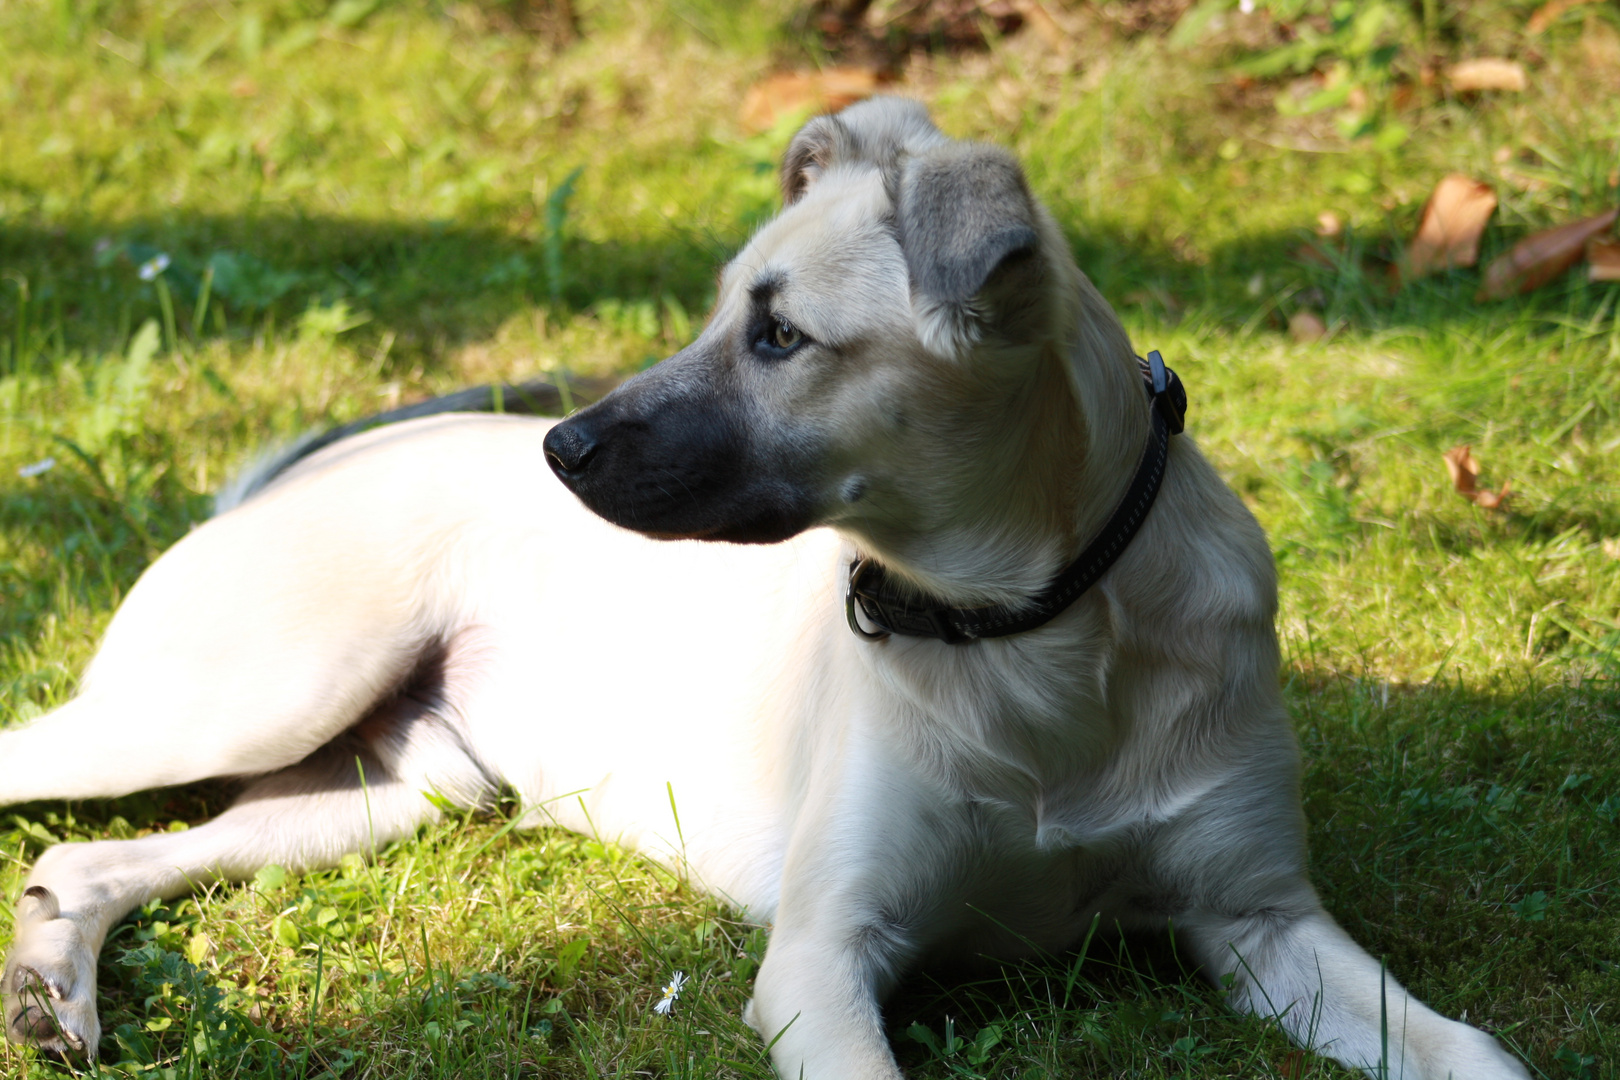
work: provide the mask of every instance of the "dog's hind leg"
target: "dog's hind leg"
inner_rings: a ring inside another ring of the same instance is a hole
[[[206,524],[181,540],[145,572],[114,616],[77,698],[23,727],[0,731],[0,806],[41,799],[107,797],[222,776],[262,775],[296,764],[352,725],[408,677],[443,625],[423,615],[431,566],[396,542],[384,558],[376,553],[382,545],[351,519],[372,508],[341,478],[261,499]]]
[[[153,898],[171,898],[212,882],[246,880],[272,862],[297,871],[333,866],[347,853],[370,853],[438,816],[423,788],[442,785],[464,796],[490,783],[473,761],[452,751],[457,735],[443,720],[417,709],[412,715],[369,718],[362,728],[376,731],[369,740],[361,734],[344,736],[297,765],[253,782],[226,813],[190,831],[157,834],[134,840],[62,844],[46,850],[33,869],[17,907],[15,936],[0,982],[7,1036],[57,1052],[95,1056],[100,1030],[96,1009],[96,958],[109,930],[134,908]]]

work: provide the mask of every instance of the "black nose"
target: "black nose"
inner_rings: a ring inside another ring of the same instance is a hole
[[[559,477],[566,480],[577,477],[587,465],[597,450],[597,444],[592,434],[579,423],[568,421],[557,425],[548,432],[542,445],[548,464]]]

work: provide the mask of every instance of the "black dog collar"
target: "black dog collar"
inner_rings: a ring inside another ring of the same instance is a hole
[[[1037,629],[1067,608],[1105,573],[1134,537],[1155,499],[1165,473],[1170,435],[1182,432],[1187,404],[1186,391],[1176,374],[1164,365],[1159,351],[1150,351],[1147,359],[1137,358],[1150,402],[1152,431],[1128,491],[1094,540],[1040,594],[1022,607],[997,606],[958,608],[943,605],[890,581],[882,566],[865,557],[857,557],[850,565],[845,608],[851,630],[867,640],[882,640],[891,634],[935,638],[955,645]],[[869,631],[860,626],[856,607],[877,630]]]

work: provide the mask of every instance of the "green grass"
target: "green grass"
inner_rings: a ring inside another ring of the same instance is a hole
[[[1432,7],[1437,58],[1498,52],[1530,62],[1527,94],[1465,101],[1426,89],[1403,119],[1413,136],[1388,150],[1344,142],[1327,116],[1282,117],[1269,101],[1281,84],[1238,90],[1225,76],[1242,34],[1179,51],[1090,15],[1070,57],[1056,57],[1026,33],[977,56],[916,62],[901,89],[928,99],[948,132],[1010,144],[1142,347],[1160,347],[1190,386],[1190,429],[1267,526],[1281,569],[1286,692],[1306,754],[1315,879],[1335,916],[1429,1003],[1495,1029],[1548,1078],[1598,1080],[1620,1063],[1620,671],[1620,288],[1568,277],[1523,300],[1479,306],[1469,270],[1389,293],[1360,257],[1394,254],[1436,178],[1455,169],[1492,181],[1503,200],[1484,251],[1620,199],[1620,20],[1607,4],[1569,16],[1533,42],[1519,30],[1532,4]],[[207,515],[211,489],[263,444],[471,381],[548,372],[629,373],[687,340],[710,300],[714,268],[773,207],[773,164],[791,128],[746,137],[734,120],[743,89],[776,62],[805,55],[782,11],[695,1],[642,17],[614,4],[580,5],[583,37],[563,49],[513,30],[504,6],[292,2],[18,0],[0,10],[0,724],[21,722],[67,697],[118,599],[157,552]],[[389,849],[375,865],[227,888],[139,913],[116,931],[103,962],[104,1071],[155,1076],[766,1077],[762,1048],[739,1018],[764,937],[634,855],[562,833],[509,833],[502,816],[453,820]],[[1270,1025],[1226,1014],[1218,992],[1182,975],[1172,943],[1096,938],[1085,952],[994,972],[914,977],[888,1012],[898,1054],[915,1076],[1336,1077],[1343,1071],[1296,1055]],[[22,806],[0,815],[0,947],[25,867],[46,843],[183,827],[219,809],[229,793],[201,787],[101,803]],[[1508,512],[1482,512],[1451,492],[1440,453],[1470,442],[1489,482],[1514,485]],[[1324,209],[1349,223],[1349,251],[1337,270],[1293,258]],[[1333,331],[1322,345],[1296,345],[1281,328],[1300,307],[1319,310]],[[694,976],[675,1019],[652,1016],[650,1005],[674,968]],[[0,1048],[0,1078],[62,1075],[62,1066]],[[136,266],[161,251],[172,260],[160,284],[141,281]],[[49,456],[57,466],[29,479],[16,470]]]

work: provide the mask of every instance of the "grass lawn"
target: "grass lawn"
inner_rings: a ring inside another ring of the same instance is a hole
[[[1477,271],[1445,272],[1392,293],[1379,266],[1411,233],[1434,182],[1456,170],[1491,183],[1500,199],[1483,260],[1530,232],[1620,203],[1620,13],[1609,3],[1575,7],[1536,35],[1524,29],[1531,2],[1364,4],[1389,14],[1372,36],[1403,47],[1392,61],[1353,41],[1275,72],[1251,66],[1285,46],[1265,7],[1173,32],[1124,3],[1047,5],[1071,38],[1065,49],[1028,29],[962,55],[915,57],[894,89],[929,101],[946,132],[1009,144],[1143,349],[1158,347],[1189,385],[1189,429],[1267,527],[1282,574],[1283,680],[1304,751],[1315,877],[1330,912],[1439,1011],[1491,1028],[1546,1078],[1620,1077],[1620,286],[1572,273],[1521,299],[1476,303]],[[582,34],[564,45],[523,28],[541,4],[380,4],[372,0],[9,0],[0,14],[0,724],[18,724],[66,699],[118,600],[157,553],[208,515],[211,491],[263,445],[466,383],[547,371],[583,376],[632,372],[689,340],[712,297],[713,270],[774,207],[774,163],[793,126],[745,134],[737,103],[760,75],[818,53],[778,5],[576,3]],[[134,1076],[769,1077],[762,1046],[739,1020],[765,937],[632,853],[566,833],[515,833],[499,815],[448,820],[366,863],[297,878],[269,869],[254,883],[143,910],[117,929],[102,958],[103,1072]],[[1169,943],[1095,939],[1086,951],[968,981],[915,977],[887,1012],[897,1053],[914,1077],[1344,1077],[1341,1069],[1295,1053],[1271,1025],[1228,1015],[1217,991],[1183,974]],[[37,804],[0,811],[0,949],[26,867],[46,844],[185,828],[223,807],[228,790],[201,786],[108,802]],[[1517,57],[1530,73],[1524,92],[1459,94],[1431,72],[1478,54]],[[1513,485],[1505,511],[1483,511],[1452,491],[1441,453],[1469,443],[1488,483]],[[0,1046],[0,1079],[64,1075],[64,1066]],[[1343,223],[1342,245],[1317,262],[1297,255],[1326,211]],[[649,1010],[673,969],[693,977],[673,1020]],[[1295,341],[1287,320],[1309,310],[1329,328],[1323,341]],[[138,267],[162,254],[168,269],[146,282]],[[1332,28],[1305,18],[1295,41]]]

